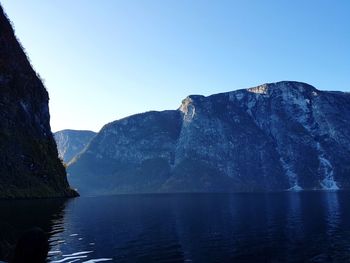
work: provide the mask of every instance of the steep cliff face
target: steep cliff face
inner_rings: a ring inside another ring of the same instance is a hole
[[[89,194],[97,194],[139,192],[154,192],[159,190],[162,185],[171,175],[171,167],[174,161],[174,150],[181,127],[181,113],[177,111],[165,111],[163,112],[150,112],[133,116],[106,125],[92,140],[83,153],[78,156],[74,162],[70,165],[71,171],[68,178],[73,185],[79,187],[79,190]]]
[[[57,146],[59,157],[67,164],[78,154],[86,147],[91,140],[96,134],[96,133],[92,131],[82,130],[60,130],[62,131],[54,132],[54,136]]]
[[[66,177],[66,172],[58,157],[56,145],[51,132],[49,122],[48,95],[40,79],[32,68],[22,48],[16,39],[9,21],[0,6],[0,88],[1,92],[0,103],[0,198],[25,198],[75,196],[75,192],[70,189]]]
[[[269,191],[315,189],[342,189],[350,188],[350,93],[320,91],[305,83],[292,82],[266,84],[253,88],[208,96],[188,96],[177,111],[150,112],[129,117],[106,125],[92,141],[89,146],[68,169],[71,183],[85,194],[97,194],[143,192],[185,192],[202,191],[206,192]]]

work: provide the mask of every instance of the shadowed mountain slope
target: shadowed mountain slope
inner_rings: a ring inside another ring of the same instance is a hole
[[[76,192],[71,190],[68,184],[64,167],[58,157],[56,145],[51,132],[49,121],[48,94],[37,74],[33,69],[16,37],[8,19],[0,5],[0,88],[1,92],[0,103],[0,198],[31,198],[76,196]]]

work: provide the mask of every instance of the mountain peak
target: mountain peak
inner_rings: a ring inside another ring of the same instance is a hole
[[[280,82],[271,83],[267,83],[254,87],[246,89],[249,92],[259,94],[267,94],[269,95],[277,91],[278,92],[282,92],[294,90],[303,93],[309,93],[320,92],[316,88],[309,84],[301,82],[293,81],[278,81]]]

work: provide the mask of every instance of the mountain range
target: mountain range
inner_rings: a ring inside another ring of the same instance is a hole
[[[69,182],[84,195],[98,195],[128,193],[181,192],[237,192],[299,190],[333,190],[350,188],[350,94],[345,92],[321,91],[306,83],[290,81],[283,81],[209,96],[191,95],[184,99],[178,109],[158,112],[152,111],[131,116],[105,125],[68,167]]]

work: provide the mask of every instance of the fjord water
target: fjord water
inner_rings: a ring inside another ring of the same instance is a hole
[[[49,254],[49,262],[226,262],[350,262],[350,192],[291,192],[263,194],[174,194],[130,195],[82,198],[68,200],[0,201],[0,240],[3,250],[0,256],[6,255],[6,245],[10,247],[21,232],[33,226],[39,226],[49,233],[51,250]]]

